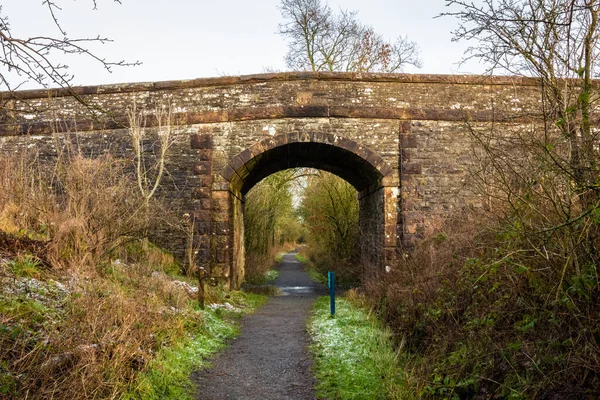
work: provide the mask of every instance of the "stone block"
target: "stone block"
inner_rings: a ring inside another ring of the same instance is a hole
[[[196,175],[208,175],[212,174],[212,162],[210,161],[201,161],[193,164],[193,173]]]
[[[204,264],[206,263],[210,263],[211,259],[211,251],[208,249],[198,249],[197,252],[196,257],[199,262]]]
[[[402,134],[400,137],[400,146],[403,148],[417,148],[418,146],[418,139],[416,135],[408,134]]]
[[[211,199],[207,197],[208,198],[203,198],[199,199],[199,206],[200,210],[210,210],[211,208],[212,203]]]
[[[213,150],[202,149],[197,151],[197,156],[198,160],[203,161],[212,161],[213,157]]]
[[[196,234],[201,235],[209,235],[211,230],[211,222],[209,221],[195,221],[194,224],[194,229]]]
[[[228,163],[228,166],[227,164],[223,170],[222,169],[221,176],[224,178],[229,182],[235,173],[235,171]]]
[[[227,250],[217,250],[216,255],[216,259],[217,263],[228,263],[229,261],[229,251]]]
[[[204,176],[199,176],[199,186],[202,187],[212,187],[212,186],[214,179],[212,175],[202,175]]]
[[[212,149],[214,146],[214,142],[212,134],[194,134],[190,136],[191,142],[191,149]]]
[[[415,163],[404,163],[406,164],[402,164],[402,173],[408,175],[417,175],[422,173],[422,168],[421,164]]]
[[[412,130],[412,121],[408,120],[404,121],[401,121],[400,126],[400,132],[403,133],[410,133]]]
[[[296,96],[296,100],[297,104],[302,105],[306,105],[310,104],[312,100],[313,94],[312,92],[297,92]]]
[[[206,197],[210,198],[211,196],[212,191],[210,187],[196,187],[191,190],[192,192],[192,198],[196,199],[200,198],[204,198]]]
[[[253,157],[253,156],[250,150],[249,149],[245,149],[244,151],[239,154],[239,157],[244,164],[248,163]]]
[[[218,221],[213,223],[214,230],[213,230],[216,234],[221,235],[225,235],[229,234],[229,227],[230,225],[228,221]]]
[[[197,211],[193,211],[192,215],[194,219],[195,224],[203,222],[210,223],[211,221],[212,216],[210,211],[206,210],[199,210]]]
[[[244,161],[238,156],[237,156],[230,160],[229,164],[235,171],[239,171],[242,167],[244,165]]]

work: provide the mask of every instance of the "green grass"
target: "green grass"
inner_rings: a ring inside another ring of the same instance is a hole
[[[278,264],[280,264],[283,260],[283,258],[286,253],[284,252],[277,254],[274,258],[275,262]]]
[[[7,265],[16,277],[33,278],[38,278],[41,274],[39,262],[33,257],[28,255],[23,255],[25,256],[20,256],[13,260],[8,261]]]
[[[277,270],[268,270],[264,275],[266,283],[268,283],[272,282],[278,278],[279,276],[279,271]]]
[[[414,397],[405,387],[405,377],[398,365],[398,353],[394,350],[389,331],[371,314],[355,306],[346,299],[337,298],[335,319],[330,316],[328,297],[321,297],[315,304],[309,326],[312,342],[311,348],[314,358],[314,371],[317,382],[317,394],[319,398],[346,400],[347,399],[409,399]]]
[[[266,296],[236,292],[231,292],[231,299],[235,306],[241,308],[242,312],[237,313],[220,308],[211,309],[210,307],[201,311],[203,321],[201,330],[190,334],[186,339],[174,345],[164,349],[152,360],[144,372],[140,374],[132,389],[122,399],[165,400],[185,400],[194,398],[194,385],[190,379],[192,372],[209,365],[209,358],[226,345],[226,341],[239,333],[237,321],[242,314],[250,313],[266,302]]]
[[[327,277],[321,273],[317,271],[309,260],[298,252],[295,256],[296,260],[302,263],[306,272],[307,272],[309,276],[314,282],[322,284],[327,284],[328,282]]]
[[[254,285],[267,285],[271,283],[278,278],[279,274],[279,270],[270,269],[263,274],[256,277],[249,278],[245,281],[247,282]]]
[[[301,254],[300,253],[296,253],[295,257],[297,261],[298,261],[306,265],[306,264],[310,264],[309,263],[308,259]]]

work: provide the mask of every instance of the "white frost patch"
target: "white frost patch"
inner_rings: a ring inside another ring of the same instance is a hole
[[[400,193],[400,192],[399,188],[392,188],[392,197],[394,198],[398,198]]]
[[[238,313],[244,311],[240,308],[235,307],[228,303],[220,304],[212,303],[214,304],[209,304],[207,307],[212,310],[223,309],[229,311]]]
[[[267,131],[270,136],[274,136],[276,133],[276,129],[274,125],[267,125],[263,127],[263,131]]]
[[[184,113],[188,111],[186,107],[180,106],[178,106],[173,109],[172,108],[172,112],[177,113]]]
[[[461,107],[462,107],[460,103],[456,103],[452,105],[451,104],[450,109],[456,110],[459,109],[461,109]]]
[[[385,268],[386,273],[392,272],[391,271],[391,267],[388,265],[386,265]]]
[[[175,286],[186,291],[188,295],[192,297],[198,293],[198,287],[190,285],[189,283],[177,280],[175,280],[171,283]]]
[[[373,91],[371,88],[366,88],[364,91],[365,94],[370,95],[374,92]]]

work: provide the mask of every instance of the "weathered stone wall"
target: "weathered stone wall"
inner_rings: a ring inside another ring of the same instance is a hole
[[[382,246],[383,230],[385,224],[384,213],[379,210],[384,210],[384,189],[382,187],[374,192],[367,195],[359,196],[359,224],[360,242],[361,258],[364,266],[378,266],[382,264],[382,255],[380,250]]]
[[[214,274],[232,281],[237,287],[243,275],[243,197],[246,191],[261,178],[280,169],[295,166],[310,166],[330,170],[351,182],[360,191],[362,247],[365,260],[380,266],[392,265],[399,248],[433,230],[440,219],[453,210],[482,204],[469,185],[469,170],[474,168],[467,123],[480,125],[503,123],[509,131],[531,123],[539,105],[539,92],[535,81],[518,78],[379,74],[303,73],[279,74],[76,88],[72,91],[25,91],[12,94],[0,93],[0,152],[15,152],[27,148],[39,150],[43,157],[52,158],[68,141],[76,143],[87,155],[110,151],[122,157],[132,158],[126,110],[134,103],[148,114],[146,126],[155,130],[154,107],[169,106],[173,113],[173,131],[176,141],[167,160],[168,174],[161,189],[175,210],[190,215],[194,222],[194,235],[168,234],[173,249],[182,254],[192,235],[193,250],[202,264],[211,268]],[[151,157],[154,143],[151,138],[144,145]]]

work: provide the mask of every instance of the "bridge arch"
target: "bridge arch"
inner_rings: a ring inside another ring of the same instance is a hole
[[[239,287],[244,278],[245,270],[244,231],[243,218],[245,195],[257,183],[275,172],[296,167],[308,167],[328,171],[344,179],[358,190],[360,213],[359,217],[361,257],[363,264],[375,267],[391,262],[390,258],[395,258],[396,228],[398,215],[396,208],[398,190],[393,178],[394,170],[381,156],[367,146],[345,137],[329,133],[304,133],[292,132],[272,136],[255,143],[231,158],[220,173],[228,184],[228,193],[230,208],[228,227],[230,240],[228,245],[229,277],[232,287]]]

